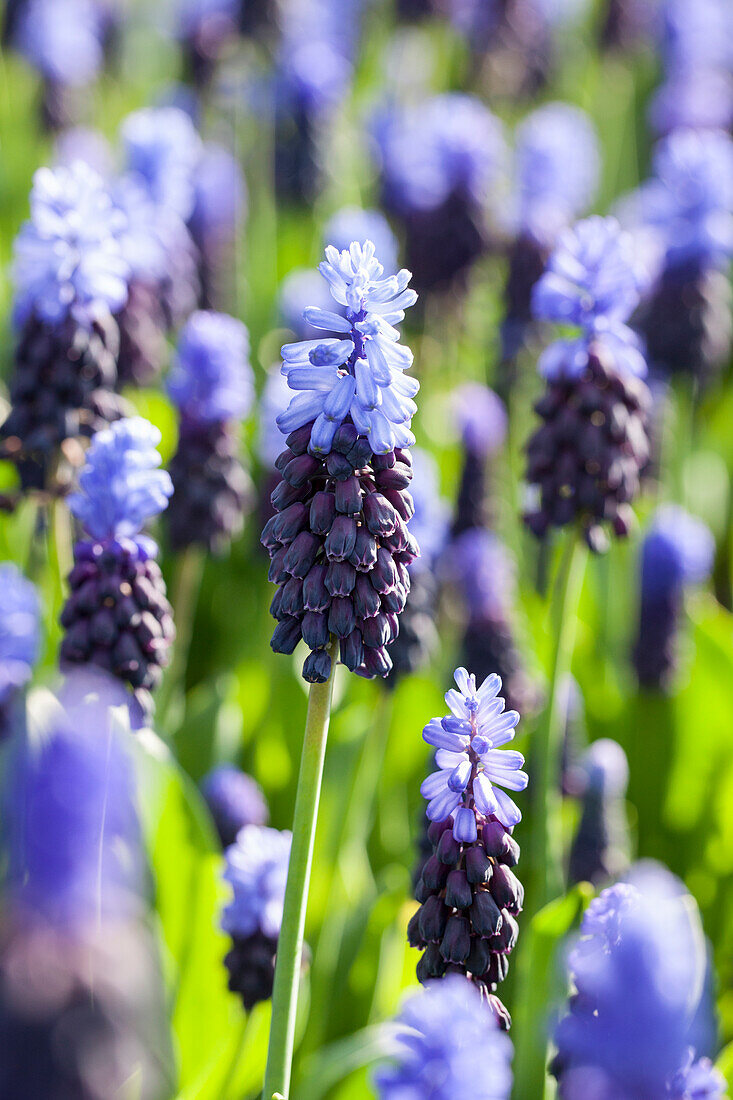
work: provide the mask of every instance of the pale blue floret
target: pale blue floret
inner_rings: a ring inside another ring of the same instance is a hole
[[[326,247],[326,259],[318,266],[336,302],[345,308],[346,316],[314,306],[303,311],[306,322],[314,328],[342,334],[342,338],[334,337],[301,341],[282,347],[283,367],[290,388],[299,392],[276,423],[284,435],[314,420],[310,448],[315,453],[328,453],[339,425],[350,416],[359,434],[367,437],[374,453],[386,453],[397,447],[409,447],[415,442],[409,424],[417,408],[413,400],[420,383],[403,373],[412,363],[412,352],[399,343],[399,333],[394,326],[404,319],[404,310],[415,303],[417,296],[408,286],[411,274],[405,270],[384,278],[382,265],[376,259],[372,241],[352,243],[349,250],[339,252],[331,246]]]
[[[463,975],[449,974],[440,980],[429,982],[424,989],[409,996],[404,1003],[397,1024],[394,1055],[391,1061],[378,1069],[374,1077],[379,1100],[482,1100],[508,1100],[512,1083],[512,1045],[507,1035],[500,1031],[495,1018],[474,985]]]
[[[224,932],[236,938],[246,938],[258,932],[275,939],[280,932],[292,837],[292,833],[256,825],[247,825],[238,832],[236,842],[226,850],[226,866],[223,878],[233,887],[233,898],[222,914],[221,926]]]
[[[31,216],[21,229],[15,241],[13,271],[16,290],[15,321],[21,324],[33,313],[46,323],[59,325],[70,315],[77,323],[88,325],[122,308],[127,300],[130,267],[123,254],[121,238],[127,224],[124,214],[114,206],[101,177],[79,160],[70,167],[42,168],[35,173],[30,201]]]
[[[428,801],[426,813],[430,820],[441,822],[453,814],[455,838],[463,842],[476,840],[478,819],[494,816],[507,828],[513,828],[521,819],[521,813],[511,798],[499,787],[515,791],[525,790],[529,778],[522,768],[525,761],[519,752],[501,749],[513,739],[520,716],[516,711],[504,711],[505,701],[500,697],[501,679],[494,673],[477,688],[475,677],[462,668],[455,671],[455,680],[459,690],[451,689],[445,696],[451,716],[432,719],[423,730],[423,739],[437,749],[435,761],[439,769],[422,783],[421,792]]]
[[[96,434],[87,453],[87,461],[79,476],[79,491],[68,497],[69,507],[91,537],[96,539],[133,538],[139,534],[147,520],[164,510],[174,489],[168,472],[159,469],[161,457],[156,448],[162,438],[159,430],[146,420],[140,417],[120,420]]]
[[[102,23],[98,6],[91,0],[31,0],[23,6],[15,39],[15,46],[47,80],[57,84],[78,87],[85,85],[96,77],[103,64]]]
[[[582,334],[575,339],[558,340],[547,348],[540,357],[538,367],[541,374],[549,379],[579,376],[587,366],[589,348],[592,342],[612,360],[618,372],[643,377],[646,373],[646,362],[637,336],[625,323],[638,303],[643,277],[634,249],[631,235],[623,231],[615,218],[594,216],[583,220],[561,233],[544,273],[533,288],[532,307],[536,317],[579,328]]]

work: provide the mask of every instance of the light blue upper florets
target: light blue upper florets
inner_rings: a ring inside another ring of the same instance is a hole
[[[95,78],[103,63],[103,51],[101,39],[102,27],[98,6],[90,0],[30,0],[20,17],[15,42],[19,50],[40,72],[48,80],[62,85],[82,86]]]
[[[641,209],[646,221],[660,232],[666,246],[668,258],[673,262],[693,258],[712,263],[724,264],[733,252],[733,142],[728,135],[717,131],[699,132],[692,130],[680,130],[673,133],[657,147],[654,159],[655,178],[641,189]]]
[[[94,320],[118,311],[126,303],[130,268],[123,255],[120,239],[125,227],[124,215],[116,209],[99,176],[81,161],[69,168],[41,169],[36,172],[31,195],[31,216],[16,238],[13,271],[16,289],[15,318],[22,324],[32,312],[49,324],[61,323],[70,315],[80,324],[91,324]]]
[[[133,538],[139,534],[147,520],[164,510],[174,489],[168,472],[158,469],[162,460],[156,448],[162,438],[158,429],[145,419],[137,417],[118,421],[95,435],[87,453],[87,461],[79,476],[80,491],[69,495],[69,507],[92,538],[103,540],[121,537]]]
[[[202,142],[189,115],[178,107],[143,108],[128,116],[121,128],[121,137],[126,153],[128,170],[140,177],[155,202],[160,206],[168,207],[186,221],[191,217],[195,201],[195,174],[202,152]]]
[[[392,1063],[380,1067],[374,1076],[378,1097],[382,1100],[478,1100],[508,1100],[512,1083],[511,1061],[512,1045],[508,1036],[499,1030],[496,1021],[474,985],[462,975],[450,974],[441,980],[428,983],[422,991],[411,994],[405,1001],[397,1022],[396,1049]]]
[[[515,222],[520,231],[527,233],[542,243],[552,243],[559,230],[570,224],[589,203],[598,185],[600,160],[596,135],[588,116],[581,110],[566,103],[557,102],[544,105],[530,114],[517,129],[515,156]]]
[[[238,833],[236,842],[226,850],[226,867],[223,878],[233,887],[234,897],[222,914],[221,926],[224,931],[233,937],[245,938],[258,932],[273,938],[279,936],[292,839],[292,833],[256,825],[247,825]]]
[[[423,730],[423,740],[437,748],[435,761],[439,769],[424,781],[419,789],[428,802],[426,813],[430,821],[443,821],[452,815],[454,838],[460,842],[472,843],[477,837],[477,822],[493,815],[508,829],[518,824],[522,815],[514,802],[500,787],[516,791],[525,790],[529,780],[522,768],[525,759],[519,752],[501,749],[513,739],[520,716],[516,711],[504,711],[505,702],[499,694],[502,684],[500,677],[494,674],[486,678],[480,686],[464,667],[455,671],[455,681],[459,690],[450,689],[444,698],[451,712],[446,718],[433,718]]]
[[[249,359],[249,337],[245,324],[228,315],[211,311],[198,311],[189,318],[181,333],[176,359],[168,382],[169,394],[184,416],[202,422],[212,422],[243,418],[250,409],[254,395],[253,374]]]
[[[538,369],[547,377],[580,375],[587,364],[589,343],[598,341],[610,355],[619,371],[644,376],[646,372],[646,363],[637,338],[625,322],[639,301],[642,276],[634,254],[632,237],[623,231],[615,218],[592,216],[561,233],[545,272],[535,286],[532,297],[532,308],[536,317],[578,327],[583,334],[576,340],[560,340],[548,347],[539,359]]]
[[[282,347],[283,369],[291,389],[301,391],[276,421],[284,435],[314,420],[310,446],[314,453],[328,453],[336,430],[349,414],[359,434],[367,437],[374,453],[386,453],[397,447],[411,446],[415,439],[408,425],[417,408],[413,400],[420,383],[403,373],[412,363],[412,352],[399,343],[399,334],[394,325],[404,319],[404,309],[414,304],[418,296],[407,288],[411,274],[405,270],[384,278],[382,265],[376,259],[372,242],[361,244],[354,242],[342,253],[328,245],[325,260],[319,266],[335,301],[345,308],[345,316],[318,308],[305,309],[304,319],[316,328],[341,334],[341,338],[302,341]]]
[[[385,195],[389,204],[403,214],[411,211],[435,209],[456,192],[478,204],[485,202],[490,187],[504,164],[506,151],[501,124],[479,100],[469,95],[452,93],[433,97],[413,107],[383,111],[376,119],[374,130],[380,156]]]
[[[681,1096],[685,1093],[671,1091],[680,1071],[689,1075],[689,1048],[695,1046],[695,1021],[700,1010],[706,967],[706,951],[699,914],[681,883],[662,867],[641,865],[630,875],[630,886],[617,886],[604,891],[588,911],[570,959],[573,980],[579,996],[572,1001],[569,1014],[561,1020],[555,1035],[562,1071],[562,1095],[569,1100],[587,1100],[588,1095],[656,1097]]]
[[[14,564],[7,562],[0,564],[0,591],[1,595],[0,616],[0,706],[6,702],[13,692],[29,681],[38,654],[40,606],[37,592],[34,585],[22,575]]]

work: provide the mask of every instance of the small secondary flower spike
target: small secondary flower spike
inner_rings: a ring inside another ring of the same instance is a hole
[[[431,720],[423,731],[423,738],[437,749],[435,760],[439,770],[424,780],[420,791],[428,801],[426,815],[432,823],[428,833],[434,851],[423,867],[415,894],[421,905],[407,928],[411,946],[425,948],[416,972],[421,981],[443,976],[449,970],[468,974],[481,991],[503,1028],[510,1025],[509,1013],[494,992],[508,972],[508,957],[518,936],[517,916],[523,905],[523,888],[511,869],[519,860],[519,847],[511,834],[522,813],[502,787],[521,792],[528,784],[528,775],[522,770],[523,758],[517,751],[502,749],[513,737],[519,714],[504,710],[500,677],[491,674],[481,685],[462,667],[455,671],[456,687],[445,694],[450,716]]]
[[[146,521],[164,510],[174,489],[168,473],[159,469],[161,458],[156,449],[161,433],[144,418],[122,419],[95,437],[87,453],[87,462],[79,477],[79,491],[69,496],[69,506],[89,536],[74,545],[74,566],[69,577],[71,591],[60,617],[65,631],[60,656],[63,665],[95,664],[128,683],[134,690],[144,709],[151,707],[149,692],[160,684],[175,632],[161,569],[155,560],[158,550],[154,540],[141,532]]]
[[[199,310],[189,318],[181,333],[176,359],[168,383],[168,392],[181,413],[178,448],[169,466],[175,491],[166,517],[173,547],[178,549],[201,543],[211,552],[222,551],[241,533],[246,507],[251,496],[251,482],[239,456],[240,441],[238,421],[248,412],[254,396],[252,371],[249,361],[249,335],[243,323],[225,314]]]
[[[16,462],[24,488],[47,488],[61,447],[67,440],[89,436],[123,414],[125,406],[115,394],[119,332],[113,315],[126,304],[130,269],[124,257],[120,238],[124,228],[124,216],[116,209],[100,177],[80,161],[69,168],[41,169],[35,174],[31,198],[31,216],[16,238],[13,271],[15,286],[14,320],[20,331],[10,385],[11,411],[0,429],[1,455]]]
[[[271,996],[274,976],[274,962],[283,914],[283,905],[292,838],[290,833],[252,824],[240,829],[235,841],[225,852],[226,866],[224,877],[233,889],[233,899],[222,912],[221,927],[232,939],[232,947],[224,960],[229,973],[229,988],[240,995],[246,1010]]]
[[[542,538],[550,527],[579,522],[590,548],[598,553],[607,547],[606,523],[619,537],[627,534],[634,520],[630,504],[639,489],[640,473],[650,454],[645,422],[651,398],[643,379],[647,368],[637,338],[625,323],[639,300],[638,279],[630,238],[613,218],[590,217],[561,234],[546,271],[533,290],[533,306],[536,317],[580,328],[580,336],[556,341],[542,353],[537,367],[547,381],[547,391],[535,407],[543,422],[528,443],[527,479],[530,491],[524,520],[535,535]]]

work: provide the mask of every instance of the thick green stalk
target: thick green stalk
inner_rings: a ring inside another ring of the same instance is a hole
[[[393,695],[393,689],[382,686],[375,706],[373,720],[364,734],[361,749],[355,767],[349,796],[337,844],[327,895],[332,899],[325,916],[314,956],[311,983],[311,1018],[307,1038],[309,1050],[318,1050],[325,1041],[330,1014],[338,1010],[331,995],[336,972],[340,960],[349,921],[369,907],[370,891],[376,890],[366,848],[374,815],[374,809],[390,731]]]
[[[288,1099],[289,1093],[306,910],[330,714],[336,658],[336,643],[331,646],[331,674],[327,683],[311,685],[310,691],[303,747],[294,814],[292,843],[282,922],[278,943],[272,1003],[272,1019],[262,1100]]]
[[[553,594],[552,627],[554,644],[547,704],[534,736],[531,748],[531,783],[533,795],[532,834],[530,840],[533,889],[528,894],[528,907],[531,915],[563,891],[563,859],[560,791],[558,786],[566,705],[562,684],[570,669],[577,629],[577,614],[588,551],[578,537],[576,530],[572,529],[568,535]]]

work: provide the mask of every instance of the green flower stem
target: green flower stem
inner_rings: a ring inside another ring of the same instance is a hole
[[[262,1100],[288,1100],[307,901],[330,715],[336,659],[336,645],[334,641],[329,651],[331,658],[331,673],[327,684],[313,684],[310,689],[304,740],[293,821],[293,836],[281,929],[278,944],[272,1003],[272,1019]]]
[[[366,849],[374,817],[375,806],[391,725],[393,689],[381,685],[372,721],[364,734],[338,839],[327,894],[331,900],[319,935],[314,957],[311,982],[311,1022],[307,1039],[309,1049],[318,1050],[326,1040],[330,1012],[335,1011],[332,994],[334,979],[341,957],[347,925],[358,909],[369,905],[375,885]]]
[[[530,914],[535,912],[563,891],[563,862],[561,800],[558,786],[563,734],[566,718],[564,698],[561,694],[563,680],[570,670],[577,629],[577,616],[587,557],[587,549],[573,528],[568,534],[553,593],[552,626],[554,645],[550,675],[549,695],[544,713],[535,732],[531,749],[531,787],[533,794],[532,834],[530,838],[534,887],[528,897]]]

